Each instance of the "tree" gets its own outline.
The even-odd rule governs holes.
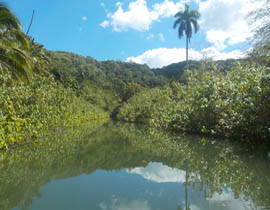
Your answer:
[[[254,27],[252,28],[254,28],[253,32],[254,32],[253,42],[261,46],[265,45],[266,43],[269,44],[270,40],[270,12],[269,14],[270,6],[270,0],[253,0],[254,4],[258,5],[257,7],[248,14],[249,15],[249,19],[251,23]]]
[[[180,40],[183,36],[185,31],[186,39],[186,55],[187,69],[189,68],[188,63],[188,43],[190,43],[190,40],[192,36],[193,28],[194,28],[196,34],[199,30],[199,26],[197,20],[199,19],[200,15],[201,14],[197,11],[193,10],[189,10],[189,7],[186,3],[185,8],[185,10],[183,11],[179,11],[179,12],[175,14],[175,18],[177,18],[174,23],[173,27],[174,29],[178,27],[178,35]]]
[[[14,29],[19,30],[21,29],[21,25],[20,25],[19,21],[6,6],[2,3],[0,3],[0,28],[3,29],[3,28],[8,29]]]
[[[33,66],[31,57],[29,52],[30,48],[30,43],[29,38],[22,31],[19,21],[12,13],[4,4],[0,3],[0,72],[9,71],[16,79],[21,79],[25,78],[29,79],[32,71]]]
[[[253,0],[254,5],[258,6],[248,14],[248,17],[251,25],[253,29],[253,34],[254,34],[252,39],[253,49],[250,54],[250,56],[252,60],[258,63],[265,65],[270,65],[270,12],[269,14],[270,8],[270,0]]]

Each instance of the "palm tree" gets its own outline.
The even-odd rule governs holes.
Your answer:
[[[9,29],[13,28],[19,30],[21,29],[21,25],[20,25],[19,21],[6,6],[2,3],[0,3],[0,28],[2,29],[4,28]]]
[[[180,40],[183,36],[185,30],[186,40],[186,55],[187,69],[189,68],[188,61],[188,43],[189,43],[192,36],[193,27],[195,31],[196,34],[199,30],[199,26],[197,20],[199,19],[200,15],[200,14],[198,11],[194,10],[189,10],[189,7],[186,3],[185,8],[185,10],[184,11],[180,11],[174,15],[176,19],[173,26],[174,30],[177,26],[179,26],[178,31],[178,35]]]
[[[31,57],[29,53],[30,48],[30,44],[29,39],[22,31],[21,26],[18,20],[12,13],[4,4],[0,3],[0,72],[10,72],[15,78],[20,79],[24,79],[24,78],[28,79],[30,78],[33,66]]]

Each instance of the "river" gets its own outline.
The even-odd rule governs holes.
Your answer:
[[[219,210],[270,209],[270,161],[266,149],[248,146],[225,141],[195,136],[168,134],[131,125],[114,123],[110,122],[105,125],[98,125],[83,129],[73,128],[63,131],[59,130],[35,143],[19,146],[8,151],[0,152],[0,210],[5,209],[19,210],[23,209],[38,210],[178,210]]]

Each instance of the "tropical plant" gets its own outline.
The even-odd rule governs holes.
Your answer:
[[[180,11],[174,15],[176,19],[173,26],[174,30],[178,25],[178,35],[180,40],[183,36],[185,31],[186,39],[186,57],[187,69],[189,68],[188,63],[188,45],[192,36],[193,27],[195,31],[196,34],[199,30],[199,26],[197,20],[199,19],[200,15],[201,14],[197,11],[193,10],[189,10],[189,5],[186,4],[185,6],[185,10],[184,11]]]
[[[29,38],[22,32],[20,22],[5,5],[1,3],[0,6],[0,72],[8,71],[12,73],[13,77],[18,78],[16,79],[30,78],[33,66],[29,52],[30,47]]]
[[[21,25],[20,25],[19,21],[6,6],[2,3],[0,3],[0,28],[2,29],[4,28],[9,29],[13,28],[19,30],[21,29]]]

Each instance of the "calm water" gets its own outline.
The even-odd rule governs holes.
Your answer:
[[[259,149],[248,149],[242,146],[225,143],[219,143],[212,139],[204,139],[199,137],[177,136],[137,128],[133,126],[109,123],[108,125],[83,130],[73,129],[63,132],[59,132],[43,140],[38,144],[22,146],[0,154],[0,209],[61,210],[177,210],[181,209],[202,210],[217,210],[270,209],[270,163],[267,151]]]

